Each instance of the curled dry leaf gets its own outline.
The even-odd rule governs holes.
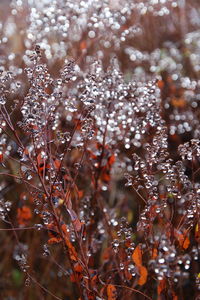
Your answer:
[[[132,255],[132,258],[134,262],[136,265],[137,266],[143,265],[142,264],[142,252],[140,246],[138,245],[135,249]]]
[[[140,276],[138,282],[139,285],[143,285],[145,284],[147,280],[148,272],[145,266],[142,265],[142,251],[139,245],[135,248],[135,249],[132,255],[132,258],[134,262],[137,267],[140,274]]]

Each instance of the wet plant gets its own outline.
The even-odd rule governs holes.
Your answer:
[[[0,295],[4,299],[110,299],[198,299],[200,287],[199,255],[200,223],[200,194],[199,173],[200,169],[199,110],[200,91],[199,70],[199,40],[198,24],[199,9],[196,1],[150,0],[146,1],[53,1],[13,0],[7,8],[8,20],[3,19],[0,28],[0,179],[1,254],[6,268],[1,268],[3,289]],[[154,34],[154,42],[149,41]],[[166,27],[162,27],[163,19]]]

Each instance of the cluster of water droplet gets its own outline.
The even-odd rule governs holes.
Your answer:
[[[6,220],[8,212],[11,210],[12,203],[9,201],[5,201],[2,197],[0,200],[0,219],[2,220]]]
[[[194,161],[196,157],[199,158],[200,154],[200,141],[197,139],[193,139],[189,142],[187,142],[181,145],[180,145],[178,149],[181,156],[183,160]]]
[[[156,257],[149,261],[149,265],[152,270],[154,270],[155,273],[158,279],[158,280],[162,280],[164,278],[173,278],[174,268],[176,268],[176,263],[177,255],[175,246],[170,243],[169,239],[165,236],[160,237],[158,236],[154,236],[155,240],[154,242],[156,241],[158,242],[158,246],[156,246],[156,249],[157,253]]]
[[[189,270],[193,259],[197,260],[198,254],[195,258],[196,248],[193,249],[190,254],[186,254],[178,253],[176,248],[174,244],[170,242],[170,240],[165,236],[154,236],[157,245],[156,248],[157,253],[156,257],[149,261],[149,266],[155,273],[159,281],[165,278],[168,278],[176,283],[180,282],[180,280],[187,280],[189,277]]]
[[[79,91],[82,91],[80,99],[86,107],[92,105],[92,110],[90,115],[95,121],[95,126],[97,130],[97,140],[102,143],[105,130],[107,134],[105,142],[109,142],[113,146],[119,142],[125,143],[124,145],[125,149],[129,149],[133,145],[137,147],[141,147],[141,141],[142,137],[148,129],[148,126],[156,127],[160,122],[159,109],[160,102],[159,97],[159,92],[154,82],[149,82],[146,84],[138,83],[134,81],[126,82],[121,74],[116,57],[111,62],[111,66],[105,73],[100,63],[94,63],[93,68],[90,75],[85,78],[83,82],[79,86]]]
[[[25,273],[28,271],[29,267],[28,260],[27,262],[27,257],[28,245],[26,244],[20,243],[16,245],[13,252],[13,257],[17,262],[18,263],[21,270]]]
[[[80,206],[81,204],[80,213],[80,219],[83,220],[86,226],[89,225],[90,225],[91,221],[91,216],[95,215],[94,214],[94,213],[91,207],[91,200],[89,196],[88,196],[81,198],[81,201]]]
[[[127,259],[130,260],[131,258],[131,256],[135,248],[135,245],[132,239],[133,237],[133,231],[132,229],[126,220],[126,218],[124,217],[122,217],[118,226],[116,225],[118,229],[117,234],[117,239],[116,239],[112,242],[113,250],[117,253],[120,249],[121,246],[124,249],[127,256]]]

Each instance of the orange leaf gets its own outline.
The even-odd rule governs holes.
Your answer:
[[[56,170],[59,170],[61,163],[58,159],[55,159],[54,162],[54,166]]]
[[[37,162],[39,166],[40,164],[44,163],[44,157],[43,159],[40,153],[37,155]]]
[[[134,262],[136,265],[137,266],[141,266],[142,264],[142,252],[140,246],[138,245],[135,249],[132,255],[132,258]]]
[[[115,300],[116,298],[116,290],[115,286],[111,285],[113,284],[108,284],[107,288],[107,292],[108,300]]]
[[[53,237],[48,240],[48,244],[53,244],[61,242],[62,239],[59,237]]]
[[[61,226],[63,234],[65,238],[65,243],[68,248],[69,254],[71,260],[76,261],[78,260],[78,256],[75,248],[70,241],[70,235],[67,228],[66,224],[64,224]]]
[[[78,192],[78,196],[80,200],[83,196],[84,194],[84,191],[83,190],[79,190]]]
[[[163,89],[164,85],[164,81],[160,80],[159,81],[158,79],[157,84],[160,89]]]
[[[94,288],[95,287],[98,279],[97,275],[94,275],[91,279],[91,284]]]
[[[72,283],[76,282],[76,276],[73,274],[71,274],[70,277],[71,282],[74,282]]]
[[[108,261],[110,258],[112,252],[111,247],[106,248],[104,249],[102,257],[103,261]]]
[[[103,177],[101,179],[106,182],[109,182],[110,180],[110,176],[106,171],[104,172],[103,172],[101,177]]]
[[[92,292],[88,291],[86,291],[86,295],[87,295],[86,299],[89,300],[95,300],[96,298],[93,294],[92,296]]]
[[[139,286],[140,285],[144,285],[145,284],[147,280],[148,272],[146,268],[147,267],[145,267],[141,265],[139,267],[140,277],[138,281]]]
[[[171,101],[172,106],[178,108],[184,108],[186,106],[186,102],[185,99],[181,98],[172,98]]]
[[[83,266],[82,268],[81,264],[77,263],[74,265],[74,270],[79,273],[82,273],[83,271]]]
[[[115,161],[115,155],[114,154],[109,157],[108,162],[109,166],[111,166]]]
[[[83,40],[80,44],[80,49],[83,50],[87,48],[87,45],[85,40]]]
[[[79,260],[77,258],[77,253],[74,247],[71,243],[67,237],[65,240],[65,242],[68,248],[70,257],[71,260],[75,261]]]
[[[181,233],[181,232],[176,230],[174,234],[178,241],[180,246],[184,249],[187,249],[189,247],[190,243],[189,237],[187,236],[186,235],[186,231],[185,234]]]
[[[63,230],[64,235],[69,236],[69,232],[66,230],[68,230],[66,224],[62,224],[61,226],[62,232]]]
[[[152,259],[154,259],[158,256],[158,252],[157,248],[154,248],[152,251]]]
[[[187,235],[184,239],[184,240],[182,245],[183,249],[187,249],[188,248],[190,244],[190,241]]]
[[[160,280],[158,285],[157,288],[157,292],[159,296],[166,287],[166,281],[167,280],[163,279],[161,280]]]
[[[18,208],[17,215],[17,219],[19,224],[22,225],[26,225],[28,221],[32,218],[32,214],[30,209],[29,207],[24,205],[25,206],[23,206],[20,208]]]

